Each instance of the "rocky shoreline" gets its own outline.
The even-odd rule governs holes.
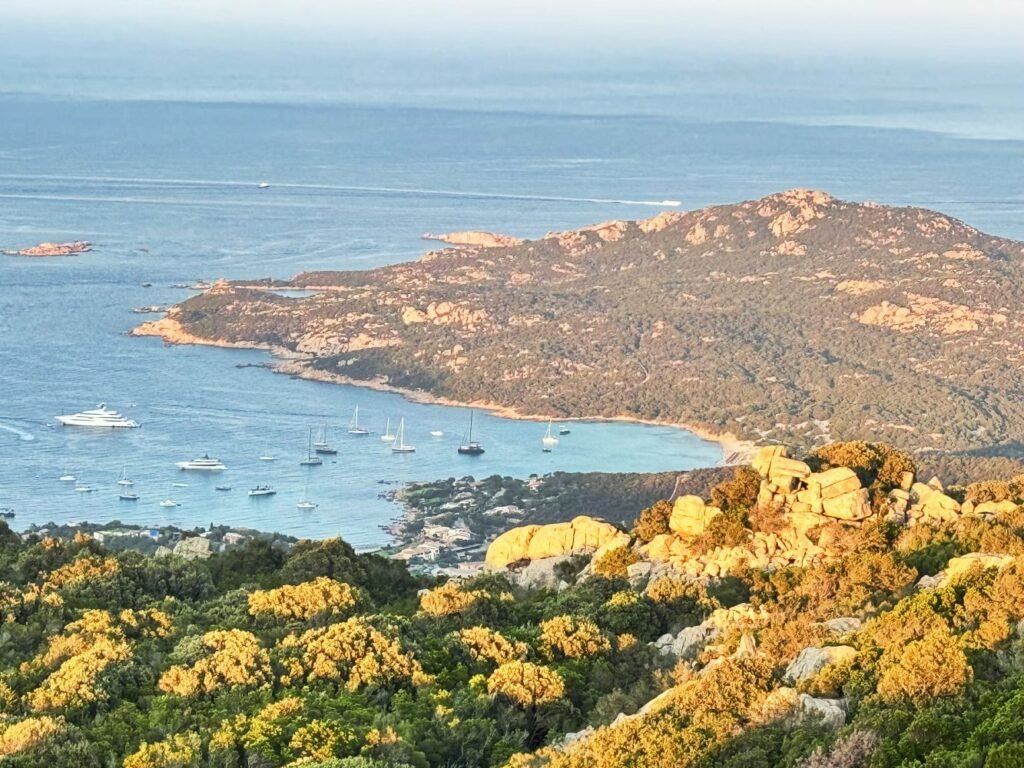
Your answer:
[[[474,408],[505,419],[543,421],[549,415],[524,412],[514,407],[486,401],[460,402],[418,390],[394,386],[383,380],[356,379],[310,366],[312,358],[274,345],[201,338],[185,330],[181,323],[169,314],[163,318],[141,324],[128,333],[133,336],[161,338],[166,344],[189,344],[238,349],[255,349],[271,352],[277,361],[265,367],[277,373],[320,382],[356,386],[400,395],[413,402],[454,407]],[[584,421],[624,422],[654,426],[665,426],[687,431],[706,441],[718,443],[723,452],[722,464],[733,465],[749,463],[757,448],[753,441],[742,439],[730,432],[716,432],[703,426],[660,420],[643,419],[627,416],[597,417],[560,417],[563,422]]]

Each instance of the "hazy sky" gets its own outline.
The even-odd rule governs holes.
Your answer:
[[[216,40],[241,41],[274,36],[390,48],[398,44],[412,47],[492,51],[586,49],[598,45],[638,51],[682,47],[693,50],[864,53],[881,56],[988,57],[1014,54],[1021,46],[1024,23],[1024,2],[1017,0],[518,0],[165,0],[0,0],[0,23],[28,23],[38,30],[64,33],[77,28],[130,35],[175,33],[180,43]]]

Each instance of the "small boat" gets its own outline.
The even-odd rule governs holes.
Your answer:
[[[123,416],[118,412],[101,403],[94,409],[84,411],[79,413],[59,416],[55,417],[58,422],[65,426],[96,428],[138,428],[141,424]]]
[[[319,506],[308,499],[308,485],[304,492],[302,499],[296,504],[296,508],[301,511],[310,511],[315,509]]]
[[[561,425],[558,431],[560,435],[567,435],[571,433],[571,429],[565,425]]]
[[[0,509],[0,518],[6,519],[10,519],[15,518],[16,514],[13,508],[5,507]]]
[[[312,429],[309,430],[309,440],[308,453],[305,459],[300,460],[299,464],[302,466],[318,466],[323,464],[323,460],[313,452]]]
[[[400,421],[399,429],[396,437],[395,444],[392,445],[391,450],[392,453],[412,453],[416,450],[414,446],[408,445],[404,443],[404,417]]]
[[[542,447],[544,452],[551,452],[554,446],[559,443],[559,439],[552,434],[552,423],[549,419],[546,432],[542,440]]]
[[[90,485],[83,482],[79,482],[74,488],[75,491],[79,493],[93,493],[96,489]]]
[[[444,432],[439,430],[433,430],[429,432],[432,437],[439,438],[444,436]]]
[[[172,484],[171,482],[171,487],[177,487],[182,488],[189,487],[188,483],[177,482],[173,482]]]
[[[160,507],[167,508],[177,507],[180,506],[178,502],[171,498],[167,498],[169,499],[162,500],[159,504]]]
[[[386,424],[386,428],[384,433],[380,438],[383,442],[387,442],[389,443],[395,441],[395,435],[391,433],[390,428],[390,418],[388,418]]]
[[[481,444],[477,441],[473,440],[473,427],[474,413],[471,409],[469,426],[466,438],[464,443],[457,448],[457,453],[461,455],[478,456],[485,452]]]
[[[338,452],[336,448],[331,447],[327,439],[327,430],[326,425],[321,428],[317,442],[312,443],[316,454],[325,455],[337,455]]]
[[[121,491],[118,496],[119,500],[124,501],[138,501],[140,497],[137,493],[126,489]]]
[[[258,485],[248,491],[248,495],[251,497],[260,497],[276,495],[276,491],[268,485]]]
[[[225,492],[233,490],[231,486],[221,485],[217,485],[219,486],[215,486],[215,491]]]
[[[123,467],[120,479],[117,482],[118,485],[124,487],[130,487],[133,485],[133,481],[127,478],[126,465]]]
[[[272,462],[276,460],[276,458],[269,450],[268,446],[261,454],[258,459],[263,462]]]
[[[183,471],[202,471],[200,472],[222,471],[226,469],[226,465],[218,459],[211,457],[205,453],[202,457],[187,461],[177,462],[176,466]]]
[[[359,425],[359,409],[357,405],[354,409],[353,414],[348,427],[348,434],[355,436],[365,436],[369,435],[369,431]]]
[[[671,207],[678,207],[682,205],[682,202],[678,200],[662,200],[660,204],[664,206]]]
[[[142,288],[151,288],[153,284],[150,282],[144,282],[140,284]]]
[[[264,181],[262,181],[257,184],[257,188],[263,190],[261,189],[266,189],[270,186],[268,182]]]
[[[65,465],[63,473],[58,479],[61,482],[74,482],[76,479],[75,475],[69,472],[67,465]]]

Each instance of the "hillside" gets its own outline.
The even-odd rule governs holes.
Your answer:
[[[871,438],[925,451],[1014,456],[1021,451],[1024,391],[1019,374],[1024,357],[1024,244],[984,234],[935,211],[839,201],[822,192],[795,190],[756,200],[634,222],[616,221],[523,243],[503,240],[430,252],[418,261],[366,271],[304,273],[287,282],[223,283],[173,308],[166,318],[136,330],[173,341],[268,346],[295,354],[285,371],[389,385],[459,402],[486,402],[528,414],[638,418],[685,424],[751,439],[809,447],[831,439]],[[316,290],[312,297],[288,298],[281,288]]]
[[[1005,478],[953,489],[921,482],[912,459],[886,445],[833,444],[799,460],[771,447],[701,498],[691,494],[647,508],[631,533],[591,518],[508,531],[487,550],[493,572],[462,582],[439,583],[411,576],[401,563],[355,552],[340,539],[281,547],[259,538],[217,555],[196,546],[160,558],[110,551],[87,535],[18,537],[0,521],[0,765],[18,768],[46,765],[85,768],[588,768],[910,768],[914,766],[1018,766],[1024,759],[1021,717],[1024,677],[1024,477]]]

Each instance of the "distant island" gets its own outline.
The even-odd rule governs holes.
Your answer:
[[[18,250],[3,250],[4,255],[10,255],[30,257],[44,257],[67,256],[87,252],[92,249],[92,243],[82,240],[63,243],[44,242],[34,246]]]
[[[441,401],[495,407],[510,415],[623,418],[687,426],[705,435],[812,448],[834,439],[873,439],[910,449],[955,480],[1000,471],[977,460],[1021,456],[1024,392],[1019,371],[1023,358],[1024,243],[987,235],[949,216],[918,208],[846,202],[814,190],[791,190],[756,200],[686,212],[666,212],[644,221],[615,221],[502,246],[498,237],[443,236],[459,246],[430,252],[419,260],[366,271],[305,272],[288,281],[225,282],[172,308],[166,317],[135,329],[135,335],[158,335],[170,342],[266,348],[284,358],[278,369],[289,374],[398,390]],[[281,289],[316,291],[315,295],[287,298]]]

